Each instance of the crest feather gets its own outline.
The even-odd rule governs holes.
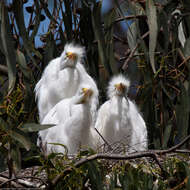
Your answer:
[[[111,98],[118,93],[116,93],[115,85],[118,84],[122,83],[126,88],[125,92],[127,95],[130,85],[130,80],[128,78],[121,74],[120,74],[116,76],[114,76],[112,77],[109,83],[107,93],[107,97],[109,98]]]

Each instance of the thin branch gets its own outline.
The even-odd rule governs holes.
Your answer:
[[[1,72],[6,75],[8,74],[8,68],[6,66],[2,65],[0,65],[0,72]]]
[[[140,56],[144,56],[146,54],[144,53],[139,53],[134,55],[133,56],[133,57]],[[127,56],[123,56],[125,57],[121,57],[119,60],[119,61],[123,61],[127,59],[129,57]],[[155,52],[155,55],[159,55],[163,53],[160,52]]]
[[[139,43],[138,41],[135,47],[131,52],[127,59],[122,67],[123,70],[127,70],[126,69],[128,65],[128,63],[134,55],[137,49],[141,42],[140,40]],[[149,31],[144,34],[143,35],[141,38],[141,40],[148,36],[149,35]]]
[[[111,154],[105,154],[101,153],[89,156],[89,157],[84,158],[80,160],[74,164],[74,167],[79,167],[84,164],[90,161],[92,161],[97,159],[101,159],[118,160],[129,160],[137,158],[148,157],[152,157],[154,159],[155,156],[153,152],[152,151],[149,151],[145,152],[141,152],[135,153],[128,155]],[[50,188],[54,187],[65,175],[65,174],[69,174],[67,173],[73,170],[71,169],[73,168],[69,167],[68,168],[64,170],[61,174],[57,175],[53,180]]]
[[[56,24],[58,24],[57,20],[54,18],[54,15],[53,17],[49,10],[47,6],[46,5],[43,0],[40,0],[40,2],[44,10],[46,15],[50,20]]]
[[[179,149],[175,150],[175,153],[181,153],[190,154],[190,150],[185,150],[187,149],[181,150],[177,150]]]
[[[141,152],[133,153],[125,155],[113,154],[105,154],[101,153],[89,156],[80,160],[74,164],[74,167],[79,167],[84,164],[90,161],[92,161],[97,159],[101,159],[118,160],[128,160],[145,157],[150,157],[154,159],[159,166],[162,172],[166,174],[166,173],[163,168],[158,159],[156,154],[161,155],[172,152],[176,150],[182,146],[190,139],[190,135],[183,140],[183,141],[176,145],[166,150],[150,150]],[[54,187],[63,177],[71,171],[72,171],[72,168],[70,167],[66,168],[61,174],[57,175],[53,180],[50,188]]]
[[[164,154],[172,152],[178,149],[182,146],[187,142],[190,140],[190,135],[188,135],[185,139],[178,144],[166,150],[154,150],[154,152],[161,155]]]
[[[15,183],[17,182],[12,182],[12,185],[11,183],[12,188],[15,187],[16,188],[20,188],[24,186],[20,186],[22,185]],[[6,182],[7,184],[7,178],[4,177],[0,177],[0,182],[2,182],[0,185],[1,188],[1,184]]]
[[[22,177],[17,177],[10,179],[9,179],[4,182],[0,184],[0,187],[2,187],[6,184],[10,182],[25,178],[29,178],[38,180],[41,181],[47,188],[48,185],[45,181],[38,177],[32,176],[24,176]]]
[[[105,143],[105,145],[106,143],[111,151],[112,149],[111,145],[107,142],[107,141],[96,128],[94,128],[95,130]]]
[[[117,18],[114,22],[115,23],[125,20],[137,19],[142,18],[147,18],[147,16],[145,15],[128,15],[130,16],[126,16],[121,18]]]

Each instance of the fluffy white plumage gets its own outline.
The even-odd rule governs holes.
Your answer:
[[[93,119],[97,116],[95,114],[99,102],[98,99],[98,95],[99,93],[96,84],[90,75],[86,71],[81,62],[85,54],[85,49],[81,46],[71,43],[65,45],[64,50],[60,57],[53,59],[47,66],[44,71],[40,80],[36,85],[35,89],[35,93],[37,100],[39,115],[40,119],[40,123],[51,108],[60,101],[65,98],[69,98],[75,95],[80,85],[84,82],[90,86],[94,88],[94,95],[91,107],[91,112],[94,114]]]
[[[94,129],[92,126],[92,115],[90,109],[91,102],[94,96],[94,89],[87,84],[87,85],[84,84],[75,96],[71,98],[65,99],[56,104],[47,114],[41,124],[57,124],[53,127],[39,132],[39,138],[37,144],[39,146],[45,147],[45,154],[48,154],[52,152],[60,152],[65,153],[65,148],[61,146],[57,145],[47,144],[50,143],[58,143],[66,145],[68,149],[68,154],[76,154],[80,147],[87,147],[96,148],[93,139],[93,134],[95,134]]]
[[[114,76],[109,83],[108,88],[107,95],[109,98],[100,108],[98,112],[96,124],[95,126],[108,143],[112,144],[113,143],[119,142],[126,146],[126,150],[130,152],[135,151],[142,151],[147,149],[147,131],[145,123],[135,104],[127,97],[127,93],[130,85],[130,81],[122,75]],[[99,141],[104,142],[99,137]]]

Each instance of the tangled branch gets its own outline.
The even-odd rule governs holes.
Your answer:
[[[189,141],[190,137],[190,135],[178,144],[168,149],[164,150],[151,150],[139,152],[131,153],[126,155],[112,154],[108,154],[100,153],[83,158],[74,164],[75,167],[77,168],[86,163],[90,161],[96,160],[98,159],[117,160],[128,160],[145,157],[149,157],[153,159],[159,166],[164,176],[167,173],[163,168],[157,157],[157,155],[162,155],[173,152],[178,151],[177,149],[178,149],[182,146],[187,142]],[[72,167],[68,167],[60,174],[56,176],[53,180],[50,185],[50,188],[55,187],[56,185],[64,176],[72,171]],[[190,153],[185,151],[182,153]]]

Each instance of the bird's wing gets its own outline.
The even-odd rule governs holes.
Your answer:
[[[57,143],[64,144],[68,149],[70,154],[75,153],[76,153],[78,145],[78,143],[80,140],[80,134],[78,134],[78,131],[80,131],[80,127],[82,127],[81,122],[81,109],[78,109],[76,106],[74,110],[73,108],[72,116],[67,118],[63,123],[61,123],[50,129],[45,139],[46,142],[49,143]],[[52,150],[55,152],[65,152],[65,148],[60,146],[47,144],[47,150],[48,152],[52,152]]]
[[[140,113],[138,110],[137,106],[133,102],[129,100],[129,109],[130,120],[132,127],[133,132],[132,135],[132,145],[138,150],[143,150],[147,149],[147,130],[145,122]]]
[[[98,144],[98,146],[100,146],[105,143],[104,138],[105,140],[105,130],[107,126],[107,123],[109,111],[109,106],[110,102],[108,101],[107,101],[103,104],[102,104],[98,111],[97,117],[95,125],[95,127],[98,131],[96,135],[94,135],[96,139],[96,141]]]

